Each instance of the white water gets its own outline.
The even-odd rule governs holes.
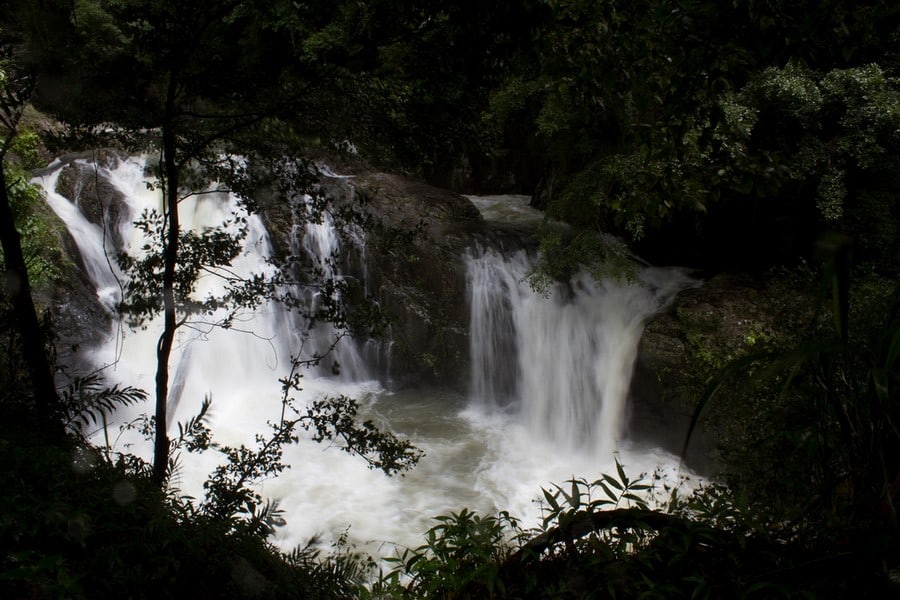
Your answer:
[[[319,371],[340,374],[343,381],[362,381],[370,378],[368,368],[354,341],[349,339],[335,346],[335,342],[342,333],[330,323],[324,322],[311,329],[306,319],[291,315],[288,328],[293,334],[293,346],[297,348],[307,346],[310,353],[327,354]],[[309,265],[319,273],[323,281],[341,276],[336,271],[334,261],[341,249],[341,239],[330,213],[324,211],[318,220],[303,219],[304,210],[295,211],[290,243],[290,251],[293,256],[305,257]],[[306,290],[297,290],[311,309],[323,301],[322,295],[330,292],[317,288],[311,288]],[[338,290],[331,293],[333,301],[340,303],[341,299]],[[302,198],[308,207],[312,199],[307,195]]]
[[[472,359],[472,396],[487,410],[512,406],[535,436],[544,437],[565,450],[605,457],[617,450],[624,432],[628,389],[645,320],[687,283],[687,279],[670,270],[646,269],[640,273],[640,283],[598,282],[584,274],[567,285],[554,285],[546,297],[533,291],[525,279],[535,263],[523,249],[507,257],[488,249],[468,258],[468,279],[471,301],[470,351]]]
[[[84,269],[90,280],[94,283],[99,300],[111,312],[121,298],[118,273],[113,261],[107,257],[115,254],[115,250],[104,229],[88,220],[77,206],[55,191],[61,170],[57,169],[41,179],[40,183],[44,190],[47,203],[65,223],[78,247]]]
[[[645,271],[645,286],[600,284],[584,279],[543,299],[520,281],[530,259],[521,253],[505,257],[489,250],[467,258],[472,302],[472,338],[473,366],[471,399],[444,390],[387,392],[379,382],[364,379],[365,365],[353,365],[353,377],[331,378],[309,372],[299,403],[342,393],[359,399],[367,414],[388,429],[407,437],[426,454],[417,467],[405,476],[389,478],[368,469],[360,459],[303,439],[284,453],[292,468],[261,486],[263,495],[280,500],[288,524],[278,531],[276,542],[288,549],[322,533],[327,541],[350,527],[351,538],[368,544],[372,553],[391,554],[391,542],[415,547],[434,516],[467,507],[486,514],[506,509],[532,527],[538,523],[540,489],[576,477],[594,478],[613,470],[616,455],[632,475],[661,468],[665,476],[676,477],[677,459],[662,451],[635,447],[621,438],[628,381],[643,320],[683,278],[663,271]],[[172,359],[171,418],[182,421],[194,414],[205,396],[213,397],[211,427],[216,439],[226,444],[249,444],[281,411],[279,378],[287,374],[289,358],[302,342],[294,330],[304,325],[269,303],[228,331],[202,324],[180,329]],[[151,322],[145,331],[115,325],[104,344],[89,351],[88,358],[114,380],[152,390],[159,325]],[[106,306],[112,309],[119,297],[118,272],[106,259],[110,236],[86,221],[69,201],[53,193],[58,169],[37,181],[46,188],[48,201],[76,238],[87,270]],[[130,252],[137,252],[144,240],[129,224],[144,208],[159,208],[160,198],[145,188],[142,161],[132,160],[100,173],[122,193],[129,208],[118,226]],[[185,227],[216,226],[235,208],[227,194],[208,194],[184,202],[180,208]],[[260,219],[249,216],[250,232],[234,270],[243,275],[271,268],[264,259],[272,252]],[[297,226],[295,244],[323,261],[339,244],[326,218],[321,226]],[[177,484],[187,493],[201,495],[203,478],[216,466],[217,455],[185,456]],[[109,432],[117,449],[134,451],[149,458],[150,446],[129,433],[118,438],[114,428]],[[204,282],[204,292],[217,289],[214,277]],[[133,410],[117,415],[124,422],[137,415]]]

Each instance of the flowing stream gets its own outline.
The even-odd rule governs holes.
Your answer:
[[[390,478],[369,469],[361,459],[307,440],[285,449],[289,470],[262,484],[262,495],[278,500],[287,520],[274,540],[287,550],[317,535],[328,541],[344,532],[375,554],[391,555],[394,544],[418,546],[435,516],[467,507],[487,515],[505,509],[531,527],[539,524],[541,488],[579,476],[590,480],[614,471],[616,457],[631,475],[655,471],[672,480],[678,477],[678,459],[662,450],[634,444],[625,437],[629,381],[644,321],[690,281],[677,270],[642,269],[637,283],[596,282],[584,276],[550,289],[548,296],[536,295],[523,279],[534,259],[525,250],[506,253],[474,245],[465,257],[470,305],[471,385],[467,396],[448,390],[391,390],[368,376],[365,354],[352,344],[339,345],[342,376],[311,370],[304,379],[300,403],[341,393],[358,399],[368,415],[382,426],[408,438],[426,454],[417,467],[405,475]],[[207,322],[192,322],[179,330],[171,362],[170,420],[183,421],[196,413],[204,397],[212,397],[211,428],[216,439],[227,444],[249,443],[281,414],[281,384],[302,341],[296,333],[306,327],[274,302],[240,317],[233,328],[225,331]],[[144,210],[160,209],[159,193],[146,189],[143,160],[132,159],[98,172],[121,196],[121,205],[103,228],[90,222],[75,203],[55,192],[62,165],[54,164],[35,180],[78,244],[81,263],[110,315],[121,297],[122,274],[114,261],[114,238],[130,253],[139,254],[145,239],[131,224]],[[85,350],[87,361],[118,382],[143,388],[152,394],[159,323],[133,329],[116,318],[103,343]],[[236,207],[229,194],[209,192],[181,202],[182,226],[199,229],[219,225]],[[270,271],[271,243],[260,218],[250,214],[244,249],[232,267],[240,275]],[[294,246],[325,265],[341,244],[327,215],[320,224],[296,224]],[[529,226],[540,218],[518,197],[473,198],[488,220]],[[213,452],[184,456],[175,483],[187,494],[202,496],[202,482],[220,458]],[[111,424],[106,433],[96,432],[93,440],[149,457],[152,449],[134,433]],[[121,410],[115,419],[123,424],[152,409],[149,405]],[[326,344],[337,332],[325,328],[311,339]],[[201,280],[200,293],[216,290],[216,277]]]

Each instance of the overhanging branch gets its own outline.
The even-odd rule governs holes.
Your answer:
[[[614,529],[637,529],[657,531],[665,529],[675,529],[684,530],[697,525],[683,518],[656,511],[632,508],[606,511],[579,511],[561,518],[562,523],[544,532],[527,542],[507,559],[506,566],[519,566],[537,559],[542,553],[556,544],[569,543],[598,531]]]

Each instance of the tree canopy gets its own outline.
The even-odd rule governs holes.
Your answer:
[[[40,453],[37,466],[28,464],[28,435],[4,429],[3,461],[16,467],[3,491],[16,489],[18,472],[28,474],[30,498],[55,489],[54,502],[75,504],[71,490],[113,489],[123,479],[146,496],[132,509],[111,508],[99,492],[86,494],[93,511],[122,521],[130,533],[145,525],[163,530],[150,546],[163,557],[172,543],[190,565],[164,559],[148,578],[164,596],[170,577],[186,587],[194,564],[213,579],[222,577],[223,548],[236,548],[280,587],[263,589],[275,596],[301,577],[294,594],[469,596],[510,593],[542,598],[602,589],[601,595],[791,595],[796,588],[826,595],[896,589],[898,470],[897,360],[900,355],[897,280],[900,258],[900,5],[886,0],[731,0],[539,0],[487,2],[228,0],[11,0],[0,21],[9,49],[0,62],[0,114],[3,124],[0,203],[6,272],[12,274],[8,326],[28,367],[34,402],[12,406],[74,421],[140,398],[133,388],[97,389],[96,380],[80,379],[61,395],[55,391],[22,248],[30,196],[7,151],[27,152],[17,122],[30,100],[70,125],[59,147],[76,148],[82,140],[156,152],[154,170],[165,208],[141,220],[153,252],[146,260],[122,260],[137,275],[122,306],[138,321],[163,308],[165,326],[158,345],[155,469],[99,453],[75,438]],[[238,155],[271,166],[316,144],[466,191],[528,192],[550,221],[564,221],[569,228],[548,227],[542,243],[544,276],[559,277],[609,261],[611,232],[650,261],[755,271],[822,258],[823,305],[804,334],[738,360],[708,377],[697,415],[726,389],[734,396],[733,415],[748,415],[728,488],[713,486],[682,502],[674,495],[667,515],[648,510],[632,493],[648,486],[623,472],[544,491],[548,515],[541,534],[529,541],[508,514],[486,519],[465,511],[443,517],[422,546],[397,555],[398,567],[373,589],[350,584],[360,563],[344,558],[323,573],[305,550],[279,556],[264,542],[279,514],[248,485],[283,468],[280,451],[305,426],[316,439],[341,438],[390,472],[418,458],[409,446],[356,421],[355,405],[345,397],[284,418],[252,449],[215,446],[201,414],[172,437],[165,428],[169,357],[175,332],[189,312],[258,301],[266,292],[261,281],[206,303],[190,297],[200,266],[228,265],[241,237],[218,228],[194,236],[179,225],[178,203],[214,180],[253,204],[254,183]],[[45,589],[74,596],[107,585],[74,581],[66,560],[88,546],[78,521],[58,518],[53,502],[41,501],[43,523],[24,512],[22,499],[9,491],[4,532],[40,549],[2,556],[3,573],[23,594]],[[230,460],[209,479],[210,502],[202,506],[166,495],[164,484],[172,446],[217,448]],[[73,565],[96,570],[123,563],[101,551],[96,563],[81,556]],[[70,449],[103,468],[70,474]],[[869,272],[857,289],[851,281],[853,260]],[[283,381],[285,409],[298,383],[294,373]],[[222,593],[237,593],[238,584],[221,583]],[[133,587],[141,574],[120,577]],[[385,464],[368,456],[381,448]],[[196,555],[208,548],[212,563]]]
[[[885,232],[897,218],[893,161],[897,153],[896,122],[898,10],[889,3],[734,2],[730,3],[670,1],[611,2],[540,2],[549,14],[535,36],[537,62],[513,63],[502,85],[492,90],[488,121],[507,129],[528,121],[527,135],[539,139],[546,171],[536,198],[549,214],[587,230],[617,232],[651,259],[718,267],[715,261],[757,267],[809,257],[813,239],[824,229],[835,229],[860,237],[877,237],[879,250],[865,248],[871,260],[891,262],[896,253],[897,235]]]

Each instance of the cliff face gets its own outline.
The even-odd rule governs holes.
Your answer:
[[[465,269],[462,259],[465,248],[472,238],[471,232],[481,226],[481,216],[467,199],[455,193],[409,181],[398,176],[376,173],[362,176],[353,182],[356,194],[363,206],[390,231],[411,231],[415,234],[397,244],[384,235],[376,235],[369,246],[369,257],[373,287],[377,291],[379,302],[392,318],[391,333],[391,373],[402,380],[463,385],[468,375],[468,312]]]
[[[421,384],[464,385],[468,371],[468,312],[463,256],[466,247],[483,225],[481,216],[471,202],[459,194],[413,181],[397,175],[358,170],[352,175],[333,176],[324,167],[312,191],[334,217],[343,241],[339,267],[349,285],[349,301],[365,297],[375,301],[389,318],[389,326],[380,342],[383,348],[378,363],[379,374],[398,385]],[[288,253],[296,212],[291,200],[278,193],[262,194],[261,208],[277,253]]]
[[[632,429],[638,436],[658,439],[672,451],[680,453],[694,409],[710,378],[732,361],[751,354],[782,349],[792,343],[792,337],[811,322],[815,306],[815,296],[806,284],[793,274],[770,274],[760,277],[732,274],[718,274],[705,281],[701,286],[680,293],[666,311],[649,322],[642,337],[631,392],[633,407]],[[715,465],[709,459],[718,443],[742,425],[733,416],[746,412],[747,408],[729,405],[729,394],[721,394],[705,411],[689,447],[687,462],[702,470],[712,470]]]

